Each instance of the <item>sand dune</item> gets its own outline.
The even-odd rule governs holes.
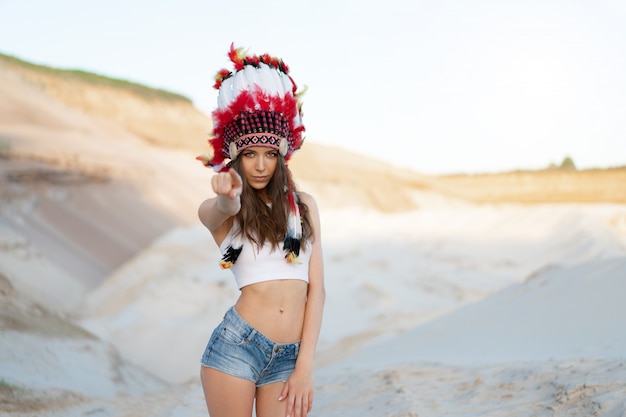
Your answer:
[[[316,195],[322,214],[328,299],[317,359],[317,393],[312,416],[580,416],[620,417],[626,415],[625,306],[621,299],[626,279],[626,207],[614,192],[623,174],[621,170],[604,171],[602,184],[614,184],[595,195],[593,175],[585,175],[584,199],[554,197],[553,182],[542,182],[540,175],[521,181],[532,186],[511,194],[511,176],[431,178],[309,141],[291,164],[300,186]],[[182,99],[170,104],[133,93],[20,69],[0,61],[0,416],[160,416],[193,417],[207,415],[197,375],[199,357],[212,329],[239,293],[229,272],[217,269],[218,252],[208,233],[196,220],[196,207],[209,193],[210,173],[192,158],[205,150],[204,137],[191,140],[208,120]],[[192,120],[185,132],[174,129]],[[125,117],[110,103],[119,103]]]
[[[619,257],[588,262],[572,267],[554,267],[476,303],[460,308],[452,313],[417,327],[381,344],[367,349],[345,362],[344,366],[375,368],[397,367],[416,360],[424,362],[442,362],[455,365],[524,361],[558,360],[577,358],[597,359],[618,358],[626,351],[626,334],[622,331],[626,326],[626,304],[621,301],[626,284],[626,259]]]
[[[337,416],[353,413],[360,415],[386,415],[391,408],[395,415],[406,415],[523,416],[545,415],[608,416],[623,416],[626,410],[624,399],[626,395],[626,363],[623,356],[626,351],[626,338],[623,331],[626,325],[626,308],[622,300],[626,274],[626,259],[622,257],[587,262],[575,267],[554,267],[479,302],[459,309],[364,350],[339,363],[320,371],[321,397],[320,415]]]
[[[498,210],[479,207],[432,212],[421,211],[395,215],[347,210],[322,214],[323,223],[330,229],[326,235],[325,256],[329,272],[326,314],[333,319],[333,325],[324,328],[320,338],[318,364],[322,366],[334,363],[355,353],[366,345],[426,322],[437,323],[436,318],[504,290],[515,291],[515,285],[538,276],[544,277],[559,265],[589,265],[588,270],[602,269],[594,263],[606,259],[620,259],[626,251],[622,236],[613,232],[608,221],[606,208],[599,213],[595,208],[502,208]],[[201,348],[209,331],[236,297],[236,289],[228,271],[214,271],[219,255],[211,238],[201,226],[176,230],[160,239],[121,268],[100,287],[88,295],[80,309],[83,326],[115,344],[125,356],[167,380],[187,381],[196,377],[198,360],[189,347]],[[158,366],[162,358],[158,355],[146,355],[145,351],[156,342],[180,359],[174,367]],[[622,270],[608,273],[609,278],[618,280]],[[610,216],[624,214],[618,207]],[[536,300],[527,300],[523,305],[533,306]],[[493,337],[486,335],[478,340],[492,341]],[[530,236],[528,228],[529,222],[535,226]],[[565,276],[575,278],[574,272],[567,272]],[[566,300],[575,308],[575,300]],[[604,289],[610,291],[612,280]],[[502,310],[496,306],[488,311]],[[476,330],[476,325],[466,327]]]

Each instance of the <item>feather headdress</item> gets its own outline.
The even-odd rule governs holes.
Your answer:
[[[217,171],[226,171],[229,166],[229,160],[233,161],[245,147],[256,146],[267,146],[277,148],[287,161],[302,146],[304,127],[302,123],[300,97],[303,92],[297,93],[297,86],[289,74],[288,66],[280,59],[266,54],[260,55],[246,55],[240,47],[236,49],[232,43],[228,56],[233,64],[234,70],[222,69],[216,74],[214,88],[218,89],[217,108],[212,112],[213,130],[209,143],[212,151],[209,155],[202,155],[196,158]]]
[[[211,167],[218,172],[227,171],[232,163],[245,148],[255,146],[263,146],[277,149],[287,162],[301,146],[304,139],[302,135],[305,129],[302,123],[302,105],[300,99],[303,92],[297,92],[297,86],[289,74],[289,68],[281,59],[265,54],[259,56],[249,55],[240,48],[235,48],[232,43],[228,55],[234,70],[222,69],[216,74],[214,87],[218,90],[217,108],[212,112],[213,130],[209,143],[212,153],[196,157],[206,166]],[[293,181],[290,177],[285,185],[289,210],[288,228],[283,245],[287,262],[297,262],[302,234],[300,211],[294,189]],[[228,248],[221,263],[223,268],[229,268],[235,263],[242,246],[241,239],[235,239]]]

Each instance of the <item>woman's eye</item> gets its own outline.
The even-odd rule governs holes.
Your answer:
[[[267,155],[268,157],[273,158],[277,157],[278,155],[278,153],[274,151],[270,152],[268,152]]]
[[[244,156],[247,157],[254,157],[255,155],[255,153],[251,151],[246,151],[245,153],[244,151]]]

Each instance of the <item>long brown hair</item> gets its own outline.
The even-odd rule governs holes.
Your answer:
[[[241,157],[233,161],[232,167],[240,174],[243,184],[243,188],[241,196],[241,208],[236,217],[240,227],[240,234],[261,247],[269,240],[273,249],[279,248],[283,241],[287,232],[287,217],[289,213],[289,208],[287,202],[287,193],[289,182],[293,184],[292,190],[296,190],[291,173],[282,156],[279,156],[276,168],[271,180],[263,191],[269,200],[270,205],[261,197],[261,192],[251,187],[248,183],[241,162]],[[313,236],[308,207],[298,197],[297,202],[300,209],[302,225],[302,243],[308,240]],[[300,246],[305,249],[306,245]]]

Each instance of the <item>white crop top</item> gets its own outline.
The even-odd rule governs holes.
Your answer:
[[[288,263],[285,258],[285,254],[282,248],[282,244],[277,248],[273,250],[270,242],[266,241],[264,246],[259,250],[256,244],[244,238],[242,250],[234,265],[230,268],[234,276],[239,289],[251,284],[273,280],[292,279],[302,280],[308,283],[308,279],[309,263],[311,255],[311,245],[307,242],[302,241],[301,247],[298,258],[299,263]],[[220,250],[223,256],[229,245],[236,228],[234,225],[220,246]]]

